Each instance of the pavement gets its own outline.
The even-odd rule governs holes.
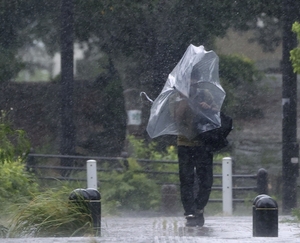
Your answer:
[[[123,243],[125,242],[134,243],[192,243],[197,242],[206,243],[214,243],[241,242],[245,243],[256,242],[270,242],[274,243],[283,242],[300,242],[300,224],[294,221],[292,217],[288,216],[279,216],[278,233],[278,237],[253,237],[252,220],[251,216],[217,216],[206,217],[205,225],[202,227],[184,227],[185,221],[184,217],[129,217],[131,216],[117,217],[115,216],[102,218],[101,237],[76,237],[54,238],[44,238],[0,239],[0,243],[80,243]]]

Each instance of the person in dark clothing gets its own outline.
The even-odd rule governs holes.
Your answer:
[[[185,213],[184,214],[187,220],[186,226],[204,226],[204,209],[209,199],[210,194],[213,181],[213,154],[206,150],[206,147],[202,145],[196,144],[192,146],[183,145],[179,141],[178,148],[179,171],[180,185],[181,199]],[[194,190],[194,183],[195,179],[197,182],[197,190],[195,194]]]
[[[213,182],[213,154],[206,147],[204,143],[198,135],[192,139],[188,139],[188,135],[196,132],[195,127],[193,123],[194,115],[190,110],[187,100],[179,94],[180,98],[177,97],[176,105],[173,106],[174,111],[173,112],[174,116],[177,121],[180,133],[186,135],[178,135],[177,140],[178,152],[179,172],[181,199],[187,221],[185,226],[203,226],[205,221],[204,218],[204,209],[208,202]],[[205,111],[210,111],[217,110],[212,100],[206,98],[211,97],[207,91],[201,95],[202,100],[197,104]],[[197,185],[197,192],[194,191],[194,185],[196,179]]]

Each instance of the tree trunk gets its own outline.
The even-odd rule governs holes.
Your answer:
[[[73,119],[73,91],[74,87],[73,72],[73,0],[62,0],[61,11],[62,20],[61,25],[61,109],[60,113],[61,119],[61,140],[60,151],[62,155],[75,155],[75,127]],[[61,166],[67,166],[71,167],[73,164],[72,160],[65,158],[61,158]],[[70,172],[69,170],[62,170],[62,176],[68,176]]]
[[[113,58],[113,61],[115,68],[119,74],[122,84],[123,88],[123,92],[125,103],[125,107],[127,115],[126,138],[123,151],[123,154],[127,156],[132,156],[134,152],[130,144],[129,139],[128,141],[130,135],[136,138],[143,138],[144,129],[142,126],[142,104],[140,96],[140,74],[139,63],[137,62],[138,58],[132,57],[126,57],[120,54]]]

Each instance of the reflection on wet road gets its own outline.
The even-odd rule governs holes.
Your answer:
[[[291,243],[300,242],[300,229],[298,223],[293,222],[291,217],[279,217],[279,233],[278,237],[252,237],[252,217],[248,216],[242,217],[206,217],[206,219],[204,227],[185,227],[185,217],[127,217],[107,217],[102,219],[102,237],[85,237],[63,238],[42,238],[8,239],[1,239],[0,243],[126,243],[192,243],[197,242],[206,243],[225,243],[232,242],[239,243],[262,242],[271,243],[287,242]]]

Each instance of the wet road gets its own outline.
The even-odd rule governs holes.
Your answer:
[[[242,217],[207,217],[205,226],[201,228],[184,227],[185,219],[182,217],[110,217],[102,219],[102,237],[52,238],[36,238],[14,239],[0,239],[0,243],[78,243],[121,243],[125,242],[136,243],[190,243],[198,242],[205,243],[241,242],[245,243],[252,242],[270,242],[274,243],[283,242],[300,242],[300,224],[291,221],[291,217],[285,216],[279,217],[279,226],[278,237],[252,237],[252,217],[248,216]]]

